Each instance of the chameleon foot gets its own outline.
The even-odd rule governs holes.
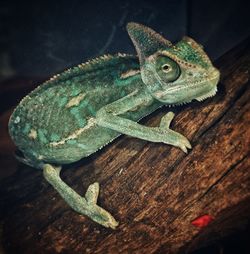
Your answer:
[[[74,210],[83,215],[86,215],[94,221],[104,226],[105,227],[114,229],[118,226],[118,222],[115,220],[111,214],[99,206],[97,204],[97,200],[99,192],[99,184],[97,183],[91,184],[88,188],[87,193],[86,191],[85,197],[82,197],[78,194],[65,183],[60,177],[60,173],[61,167],[56,167],[49,164],[44,164],[43,169],[43,173],[45,178],[58,192],[70,207]]]
[[[191,145],[187,138],[181,134],[172,130],[169,128],[172,120],[173,120],[174,116],[174,114],[173,112],[169,112],[164,116],[162,117],[159,128],[165,132],[166,132],[166,141],[163,140],[164,143],[170,144],[174,146],[179,147],[183,152],[187,153],[187,148],[190,149],[191,149]]]

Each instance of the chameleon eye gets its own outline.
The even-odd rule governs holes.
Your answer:
[[[155,65],[156,63],[156,71],[160,78],[161,78],[162,82],[168,83],[177,80],[181,73],[181,70],[179,66],[175,61],[168,57],[163,55],[159,55],[156,60]]]

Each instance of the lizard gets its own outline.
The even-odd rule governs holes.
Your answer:
[[[138,121],[164,105],[178,105],[196,100],[201,101],[216,94],[220,73],[213,65],[202,46],[189,37],[185,36],[178,42],[174,44],[150,28],[132,21],[126,25],[128,33],[135,47],[137,55],[120,54],[102,56],[66,70],[60,74],[54,76],[36,88],[22,99],[11,115],[9,122],[9,134],[22,155],[17,156],[18,160],[28,165],[42,170],[45,179],[52,185],[71,208],[77,212],[108,228],[115,229],[118,225],[118,221],[107,211],[96,204],[99,192],[99,183],[95,182],[89,186],[84,197],[81,196],[63,181],[60,177],[62,165],[73,163],[94,153],[122,134],[153,142],[160,142],[177,147],[186,153],[191,148],[191,144],[185,136],[169,128],[175,113],[169,112],[163,116],[158,127],[149,127],[141,125]]]

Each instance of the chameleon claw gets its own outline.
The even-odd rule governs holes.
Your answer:
[[[186,149],[191,149],[192,147],[190,143],[187,138],[183,136],[180,134],[178,135],[180,135],[178,141],[177,140],[177,145],[184,153],[188,153],[188,150]]]
[[[108,228],[116,229],[119,223],[117,222],[111,214],[99,206],[93,204],[89,206],[90,213],[87,214],[88,217],[92,220],[105,227]]]
[[[99,206],[97,204],[97,200],[99,193],[99,183],[95,182],[89,186],[87,191],[85,195],[85,199],[86,199],[89,212],[88,215],[91,219],[99,224],[103,225],[104,227],[109,228],[115,229],[118,225],[119,224],[110,213],[105,210]]]
[[[183,152],[187,154],[188,152],[186,147],[185,146],[181,146],[183,147],[180,147]]]
[[[86,192],[85,197],[88,203],[96,204],[97,203],[97,199],[99,194],[99,188],[100,190],[99,184],[100,183],[96,182],[90,185],[89,186]]]
[[[188,141],[186,145],[186,146],[188,149],[192,149],[192,147],[191,143],[187,140]]]
[[[159,128],[164,131],[166,131],[166,137],[167,141],[165,143],[174,145],[174,146],[178,147],[185,153],[189,152],[188,151],[187,149],[191,149],[192,147],[190,143],[186,137],[174,131],[169,128],[172,121],[174,117],[174,113],[172,112],[168,112],[167,114],[162,117]]]
[[[173,112],[169,112],[161,118],[160,127],[160,128],[169,129],[171,123],[173,119],[175,114]]]

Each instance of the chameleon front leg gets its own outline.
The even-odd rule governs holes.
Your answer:
[[[61,167],[56,167],[49,164],[44,164],[43,169],[43,174],[46,180],[54,187],[69,206],[77,212],[90,218],[94,221],[104,226],[105,227],[114,229],[118,226],[118,222],[115,220],[111,214],[99,206],[97,204],[97,200],[99,192],[99,184],[97,183],[91,184],[88,188],[84,198],[78,194],[64,182],[62,180],[60,177],[60,173]]]
[[[130,110],[140,106],[152,103],[154,99],[145,91],[140,93],[132,93],[123,98],[112,103],[104,107],[98,111],[96,116],[97,124],[100,126],[108,128],[127,135],[142,139],[153,142],[161,142],[172,145],[178,147],[187,154],[187,148],[191,148],[190,142],[181,134],[170,129],[169,127],[174,115],[173,111],[168,113],[161,119],[160,127],[148,127],[138,124],[138,123],[121,116],[119,115],[126,115]]]

